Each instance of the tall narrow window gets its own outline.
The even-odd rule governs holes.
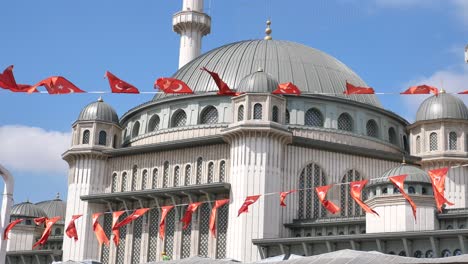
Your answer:
[[[165,163],[164,161],[163,176],[163,188],[166,188],[168,186],[169,176],[169,163],[167,160]]]
[[[190,165],[186,165],[185,170],[185,175],[184,184],[185,186],[190,185],[191,173],[191,167]]]
[[[324,208],[320,205],[318,198],[314,195],[314,191],[315,187],[322,186],[326,185],[325,177],[320,167],[316,164],[310,163],[303,169],[299,177],[299,183],[298,187],[299,191],[299,219],[315,219],[326,216],[326,212]]]
[[[89,144],[90,138],[90,132],[89,130],[85,130],[83,133],[82,145],[83,144]]]
[[[117,148],[117,135],[114,135],[113,140],[113,145],[112,143],[113,148]]]
[[[132,171],[132,178],[131,191],[135,191],[137,188],[137,167],[138,166],[134,165]]]
[[[115,172],[112,176],[111,190],[112,194],[113,192],[117,192],[118,188],[118,177],[116,173]]]
[[[112,226],[112,215],[110,214],[104,214],[103,228],[105,233],[107,237],[110,237],[111,236]],[[101,262],[104,264],[109,264],[110,262],[110,256],[109,247],[103,244],[101,247]],[[14,263],[22,263],[18,261]]]
[[[343,177],[341,182],[344,183],[340,185],[340,208],[342,208],[341,213],[342,216],[359,216],[363,215],[363,211],[357,203],[351,198],[350,193],[350,185],[345,183],[362,180],[360,173],[355,170],[349,170]],[[362,195],[362,200],[366,199],[364,191]]]
[[[279,111],[277,106],[273,106],[272,113],[272,121],[275,122],[279,122]]]
[[[209,229],[210,206],[208,203],[204,203],[200,206],[199,221],[199,250],[198,255],[202,257],[207,257],[208,255],[208,251]]]
[[[159,225],[157,224],[150,224],[149,226],[148,237],[149,235],[148,242],[148,261],[156,261],[158,254],[159,256],[157,249],[157,244],[159,239],[158,236]],[[149,211],[150,223],[159,223],[159,208],[154,208]]]
[[[216,252],[216,258],[218,259],[222,259],[226,258],[227,238],[228,219],[229,215],[229,207],[230,206],[226,205],[218,209],[218,214],[216,223],[217,223],[216,233],[217,237]]]
[[[319,110],[315,108],[311,108],[306,112],[305,117],[304,123],[306,126],[319,127],[323,127],[324,125],[324,119],[322,114]]]
[[[434,132],[430,134],[430,141],[429,143],[430,147],[430,151],[434,151],[438,150],[438,142],[437,133]]]
[[[127,229],[127,225],[125,225],[120,228],[120,241],[117,247],[116,251],[116,264],[125,264],[125,255],[126,241]],[[127,211],[120,216],[119,221],[121,221],[127,217],[128,215]]]
[[[257,120],[261,120],[262,118],[262,105],[260,103],[256,103],[254,106],[253,111],[254,109],[253,114],[253,119]]]
[[[409,146],[408,142],[407,137],[405,134],[403,137],[403,145],[405,152],[409,153]]]
[[[152,180],[152,189],[156,189],[158,184],[158,169],[156,168],[153,169]]]
[[[190,221],[188,227],[182,230],[182,243],[181,257],[182,259],[190,257],[191,244],[191,240],[192,224],[191,226],[192,221]],[[183,206],[182,208],[183,210],[181,211],[185,212],[187,208],[187,206]]]
[[[224,160],[220,162],[219,175],[219,181],[221,182],[225,182],[226,180],[226,163]]]
[[[138,121],[134,123],[132,131],[132,137],[134,138],[138,136],[139,134],[140,127],[140,123]]]
[[[187,116],[184,110],[179,110],[173,115],[172,120],[172,127],[181,127],[186,125],[187,120]]]
[[[123,192],[127,191],[127,174],[128,173],[124,172],[122,174],[122,180],[121,191]]]
[[[286,109],[285,116],[285,122],[286,124],[290,124],[290,114],[289,110]]]
[[[167,214],[166,221],[166,229],[164,243],[164,248],[167,255],[171,258],[173,258],[174,241],[175,229],[175,209],[173,209]]]
[[[416,139],[416,153],[420,153],[421,151],[421,140],[420,136],[417,136]]]
[[[147,188],[148,175],[148,171],[147,170],[143,170],[142,175],[142,180],[141,187],[142,185],[141,189],[144,190]]]
[[[196,177],[196,184],[201,184],[202,174],[202,166],[203,160],[200,156],[197,160]]]
[[[207,183],[212,183],[214,178],[214,163],[212,162],[211,161],[208,165],[208,170]]]
[[[99,133],[98,144],[101,145],[106,145],[107,141],[107,135],[105,131],[100,131]]]
[[[148,125],[148,132],[151,132],[159,130],[160,120],[159,116],[155,114],[150,119]]]
[[[180,176],[180,167],[178,166],[177,165],[174,169],[174,179],[173,186],[175,187],[179,186]]]
[[[379,133],[378,128],[378,126],[375,120],[371,119],[367,121],[366,128],[367,136],[377,138]]]
[[[240,121],[244,120],[244,106],[242,105],[240,105],[238,109],[238,121]]]
[[[453,131],[449,133],[449,150],[457,150],[457,136],[456,132],[453,132]]]
[[[388,135],[389,141],[391,144],[397,145],[397,137],[395,129],[392,127],[390,127],[388,131]]]
[[[338,121],[338,129],[341,130],[352,132],[353,130],[353,121],[351,116],[347,113],[343,113],[339,116]]]
[[[202,111],[201,116],[201,124],[214,124],[218,122],[218,113],[217,109],[213,106],[208,106]]]
[[[142,239],[143,225],[143,217],[140,217],[134,221],[133,230],[132,252],[132,263],[140,263],[140,255]]]

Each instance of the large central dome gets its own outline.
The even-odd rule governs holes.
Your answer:
[[[235,89],[243,78],[261,68],[280,83],[292,82],[298,86],[302,93],[324,93],[328,95],[344,98],[380,107],[380,103],[375,95],[356,95],[346,96],[342,94],[345,88],[346,81],[359,86],[366,86],[364,81],[348,67],[333,57],[321,51],[293,42],[277,40],[247,40],[226,45],[205,53],[187,64],[176,72],[173,77],[185,81],[195,93],[213,92],[217,90],[216,85],[208,74],[200,70],[201,66],[218,73],[231,88]],[[166,97],[167,95],[158,94],[155,99]]]

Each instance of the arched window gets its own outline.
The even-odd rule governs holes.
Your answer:
[[[83,133],[82,144],[89,144],[90,138],[90,132],[89,130],[85,130]]]
[[[121,191],[123,192],[127,191],[127,173],[125,172],[123,172],[122,176],[122,180]]]
[[[448,230],[452,230],[453,228],[453,226],[451,225],[449,225],[445,228]]]
[[[60,228],[56,228],[55,231],[55,235],[57,236],[61,235],[61,229]]]
[[[408,189],[408,193],[411,194],[415,194],[416,192],[415,193],[415,188],[413,186],[409,186]]]
[[[98,144],[101,145],[106,145],[107,139],[107,133],[104,131],[100,131],[99,133]]]
[[[462,251],[459,249],[455,249],[453,255],[453,256],[457,256],[462,255]]]
[[[453,131],[449,133],[449,150],[457,150],[457,136],[456,132],[453,132]]]
[[[399,256],[406,256],[406,251],[400,251]]]
[[[203,160],[200,156],[197,160],[196,169],[196,184],[201,184],[202,174],[202,166]]]
[[[353,132],[353,120],[351,116],[347,113],[343,113],[339,116],[338,121],[338,129],[341,130]]]
[[[244,106],[242,105],[241,104],[238,108],[238,121],[240,121],[244,120]]]
[[[414,257],[417,258],[421,258],[422,256],[422,252],[419,250],[418,250],[414,252]]]
[[[272,121],[275,122],[279,122],[279,111],[277,106],[273,106],[272,113]]]
[[[153,169],[152,180],[152,189],[156,189],[158,184],[158,169],[156,168]]]
[[[438,150],[438,142],[437,133],[434,132],[430,134],[430,139],[429,137],[430,141],[429,143],[430,149],[430,151],[434,151]]]
[[[134,165],[132,171],[132,178],[131,191],[135,191],[137,188],[137,172],[138,170],[136,165]]]
[[[409,153],[409,145],[407,140],[407,136],[405,135],[403,135],[403,145],[405,152]]]
[[[317,164],[311,163],[306,166],[302,171],[299,177],[298,192],[299,196],[298,217],[300,219],[317,219],[326,216],[326,210],[320,203],[314,192],[315,187],[322,186],[326,185],[326,179],[324,174],[321,168]]]
[[[112,176],[111,191],[112,192],[117,192],[118,188],[118,178],[116,173],[115,172]]]
[[[143,170],[142,175],[142,180],[141,187],[142,185],[141,189],[144,190],[147,188],[148,175],[148,171],[147,170]]]
[[[208,165],[208,172],[207,183],[212,183],[214,179],[214,163],[212,162],[211,161]]]
[[[286,124],[290,124],[290,114],[289,110],[286,109],[285,116],[285,122]]]
[[[163,174],[163,188],[166,188],[168,186],[169,176],[169,163],[167,160],[165,163],[164,161]]]
[[[219,175],[219,181],[221,182],[225,182],[226,178],[226,163],[224,160],[220,162]]]
[[[400,192],[399,188],[395,187],[394,186],[393,193],[395,194],[399,194]]]
[[[174,181],[173,186],[175,187],[179,186],[180,176],[180,167],[178,166],[177,165],[174,169]]]
[[[392,127],[391,126],[388,130],[388,134],[389,142],[392,144],[397,145],[397,138],[395,129]]]
[[[116,148],[117,146],[117,135],[114,135],[113,138],[113,148]]]
[[[427,252],[426,250],[425,257],[428,258],[433,258],[434,256],[434,254],[432,250],[428,250]]]
[[[427,194],[427,189],[423,187],[422,190],[422,194]]]
[[[186,186],[190,184],[191,174],[191,167],[190,165],[186,165],[185,170],[185,176],[184,185]]]
[[[421,151],[421,140],[420,136],[417,136],[416,139],[416,153],[420,153]]]
[[[319,127],[323,127],[324,125],[324,119],[322,114],[319,110],[315,108],[311,108],[306,112],[305,117],[304,123],[306,126]]]
[[[140,127],[140,123],[138,121],[134,123],[132,130],[132,138],[134,138],[138,136],[139,134]]]
[[[358,204],[351,198],[350,193],[350,184],[340,184],[340,198],[341,216],[359,216],[364,215],[364,212]],[[341,181],[343,183],[347,183],[355,181],[359,181],[363,179],[362,178],[359,172],[355,170],[349,170],[343,177]],[[362,201],[366,200],[365,192],[362,192]]]
[[[201,124],[214,124],[218,122],[218,113],[217,109],[213,106],[208,106],[202,111],[201,116]]]
[[[148,125],[148,132],[158,131],[160,123],[160,119],[158,115],[156,114],[150,118]]]
[[[371,137],[378,138],[379,133],[378,126],[375,120],[371,119],[367,122],[366,126],[366,130],[367,136]]]
[[[187,120],[187,116],[184,110],[179,110],[173,115],[172,120],[172,127],[181,127],[186,125]]]
[[[254,106],[253,113],[253,119],[257,120],[261,120],[262,118],[262,105],[260,103],[256,103]]]
[[[443,257],[448,257],[452,255],[449,249],[444,249],[441,253],[441,257],[445,258]]]

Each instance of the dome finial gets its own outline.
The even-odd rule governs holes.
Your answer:
[[[104,102],[101,96],[100,95],[97,101],[100,102]]]
[[[447,92],[446,91],[444,88],[441,88],[439,92],[439,94],[443,94]]]
[[[266,35],[264,38],[266,40],[272,40],[272,39],[271,35],[272,31],[270,27],[271,23],[270,19],[269,19],[266,21],[267,27],[265,31]]]

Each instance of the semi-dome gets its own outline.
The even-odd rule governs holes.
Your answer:
[[[427,172],[417,167],[411,165],[405,164],[401,164],[384,172],[382,175],[375,180],[372,181],[370,185],[376,185],[386,183],[390,183],[389,177],[407,174],[405,181],[405,183],[429,183],[430,185],[430,180],[429,176]]]
[[[432,120],[437,119],[443,119],[447,118],[452,119],[463,119],[468,120],[468,109],[462,100],[453,95],[442,92],[436,96],[435,95],[428,98],[421,104],[417,112],[416,117],[416,121]]]
[[[27,202],[20,203],[13,206],[12,207],[10,213],[11,216],[20,217],[36,218],[41,217],[48,217],[44,210],[38,206],[27,201]]]
[[[119,122],[118,116],[115,110],[109,105],[102,100],[100,97],[96,102],[91,103],[84,107],[79,116],[77,121],[101,121],[110,122],[118,124]]]
[[[245,93],[266,92],[272,93],[278,86],[278,82],[269,74],[264,72],[262,68],[259,68],[257,71],[248,75],[241,80],[237,88],[237,92]]]
[[[45,213],[46,213],[47,217],[51,218],[56,216],[60,216],[62,217],[59,223],[64,221],[66,213],[66,203],[63,201],[57,196],[56,199],[52,200],[45,201],[37,203],[36,206],[40,207]]]
[[[363,80],[347,66],[335,58],[321,51],[294,42],[278,40],[248,40],[230,44],[217,48],[202,55],[187,64],[176,72],[173,77],[184,81],[196,93],[204,93],[217,91],[217,87],[209,74],[199,69],[203,67],[218,73],[221,78],[233,89],[241,88],[240,84],[242,79],[256,71],[259,67],[263,68],[264,72],[269,74],[279,83],[293,82],[303,93],[322,93],[380,107],[381,103],[375,95],[342,95],[345,88],[346,81],[358,86],[367,86]],[[172,95],[156,94],[155,100]],[[264,87],[265,90],[254,92],[270,92],[268,87]]]

